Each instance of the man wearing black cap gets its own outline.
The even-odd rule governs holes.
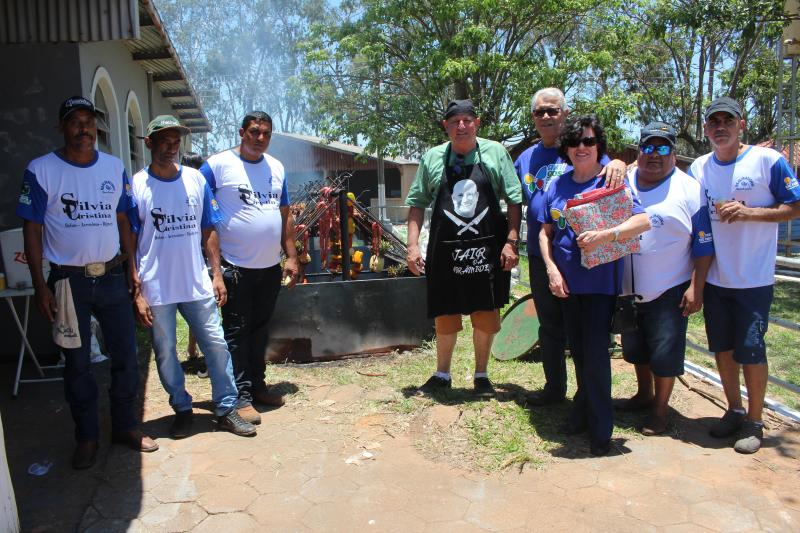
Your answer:
[[[139,383],[135,327],[129,291],[137,290],[133,276],[126,282],[123,267],[124,260],[133,266],[134,256],[126,213],[135,208],[123,164],[118,158],[96,151],[97,120],[94,104],[77,95],[64,101],[60,106],[58,127],[65,141],[62,148],[31,161],[25,172],[16,214],[24,219],[25,249],[39,310],[51,323],[58,312],[73,307],[79,330],[80,347],[65,349],[64,387],[76,427],[75,436],[77,443],[71,462],[75,469],[89,468],[95,463],[99,439],[98,390],[90,365],[90,318],[93,313],[98,318],[111,358],[111,389],[112,441],[122,443],[142,452],[155,451],[159,445],[139,431],[135,406]],[[42,255],[52,264],[49,280],[43,279]],[[58,302],[54,295],[56,284],[62,297]]]
[[[137,238],[137,271],[141,284],[141,290],[136,299],[136,315],[144,326],[151,328],[154,351],[159,375],[176,415],[169,430],[174,439],[189,436],[192,423],[192,396],[186,391],[184,374],[176,354],[176,312],[180,312],[195,335],[205,358],[211,385],[218,427],[242,436],[256,435],[256,427],[241,418],[236,409],[237,395],[231,358],[224,336],[218,310],[226,301],[227,293],[221,273],[219,243],[214,225],[222,220],[212,192],[199,170],[177,164],[183,136],[190,131],[174,117],[162,114],[148,124],[145,142],[151,154],[151,164],[133,176],[131,187],[137,209],[129,219]],[[201,244],[213,275],[209,278],[201,249]]]
[[[765,337],[773,294],[775,260],[777,249],[777,223],[800,217],[800,183],[782,155],[773,149],[743,144],[740,139],[746,124],[739,103],[727,96],[715,100],[706,108],[704,130],[714,151],[696,159],[689,172],[702,186],[708,201],[716,258],[710,269],[704,295],[704,312],[709,348],[714,353],[728,404],[728,411],[709,431],[717,439],[736,435],[734,449],[741,453],[755,453],[760,449],[763,433],[762,412],[768,376]],[[743,373],[748,395],[748,410],[743,409],[739,378],[740,367]]]
[[[638,387],[637,394],[620,405],[623,410],[652,409],[641,430],[647,436],[662,434],[667,428],[668,404],[676,376],[683,374],[688,316],[702,308],[704,287],[714,250],[706,200],[699,183],[675,166],[676,132],[670,125],[654,121],[641,129],[637,167],[629,173],[628,182],[645,208],[652,228],[640,236],[641,251],[625,258],[623,292],[641,296],[637,301],[637,329],[622,334],[623,354],[626,361],[635,365]]]
[[[450,141],[430,150],[424,155],[406,201],[409,208],[407,261],[412,274],[426,273],[428,292],[428,315],[435,320],[437,339],[437,371],[419,390],[426,394],[451,388],[450,366],[462,315],[471,315],[475,356],[474,390],[479,397],[492,397],[495,392],[487,373],[488,360],[494,336],[500,328],[499,310],[507,303],[510,285],[510,270],[517,264],[522,194],[510,157],[504,147],[496,142],[476,137],[480,123],[471,100],[454,100],[449,103],[442,124]],[[424,260],[418,243],[425,209],[433,203],[427,252]],[[507,219],[500,209],[500,198],[507,203]]]

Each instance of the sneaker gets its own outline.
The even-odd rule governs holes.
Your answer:
[[[476,397],[481,398],[493,398],[496,396],[496,392],[491,382],[488,377],[479,377],[474,379],[474,393]]]
[[[169,429],[170,436],[174,439],[180,439],[188,437],[190,434],[193,421],[193,414],[192,410],[187,410],[185,411],[180,411],[175,414],[173,421]]]
[[[763,424],[754,422],[749,420],[745,420],[742,424],[736,441],[734,445],[734,450],[739,453],[746,454],[756,453],[760,449],[763,436]]]
[[[217,422],[218,428],[226,430],[240,436],[255,436],[257,429],[254,425],[244,420],[239,414],[236,409],[232,409],[229,413],[223,416],[218,417]]]
[[[425,395],[430,395],[437,392],[451,389],[452,381],[433,375],[421,386],[418,388],[418,392]]]
[[[205,357],[201,357],[203,358],[199,358],[197,368],[197,376],[201,378],[208,378],[208,371],[206,362]]]
[[[244,421],[254,425],[259,425],[262,421],[260,413],[251,405],[248,405],[243,407],[237,408],[238,413]]]
[[[732,410],[728,410],[710,429],[709,433],[712,437],[719,438],[725,438],[730,436],[737,432],[741,428],[746,416],[744,412],[740,412]]]

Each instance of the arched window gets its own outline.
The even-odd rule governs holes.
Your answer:
[[[128,95],[127,104],[127,134],[129,153],[129,160],[126,164],[129,174],[132,175],[140,170],[145,166],[144,151],[144,145],[143,140],[139,137],[143,137],[143,125],[141,111],[138,100],[134,92],[130,91]]]
[[[107,70],[102,66],[97,68],[93,79],[91,97],[101,119],[98,123],[97,149],[124,159],[121,139],[119,109],[115,92],[110,76]]]
[[[102,90],[98,88],[95,92],[93,100],[98,117],[97,126],[97,150],[107,153],[113,154],[111,147],[111,133],[109,127],[109,120],[108,107],[104,96]]]

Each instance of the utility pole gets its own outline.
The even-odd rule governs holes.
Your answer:
[[[378,218],[381,224],[387,223],[386,212],[385,170],[384,166],[383,149],[383,143],[379,141],[377,144],[377,169],[378,191],[378,201],[379,205],[378,214]],[[377,83],[378,91],[376,108],[378,119],[382,123],[381,84],[381,80],[382,72],[379,72]]]

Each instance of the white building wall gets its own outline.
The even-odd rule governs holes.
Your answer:
[[[107,100],[112,92],[114,103],[113,116],[110,121],[112,153],[124,161],[129,174],[140,169],[132,168],[128,138],[127,121],[127,114],[133,100],[140,113],[144,130],[151,119],[158,115],[167,114],[177,116],[168,99],[164,98],[156,86],[152,87],[152,95],[148,95],[148,75],[132,58],[130,52],[121,41],[79,44],[80,69],[83,94],[90,98],[94,97],[94,92],[99,85]],[[149,164],[149,152],[142,145],[144,165]],[[187,147],[192,145],[187,138]]]

